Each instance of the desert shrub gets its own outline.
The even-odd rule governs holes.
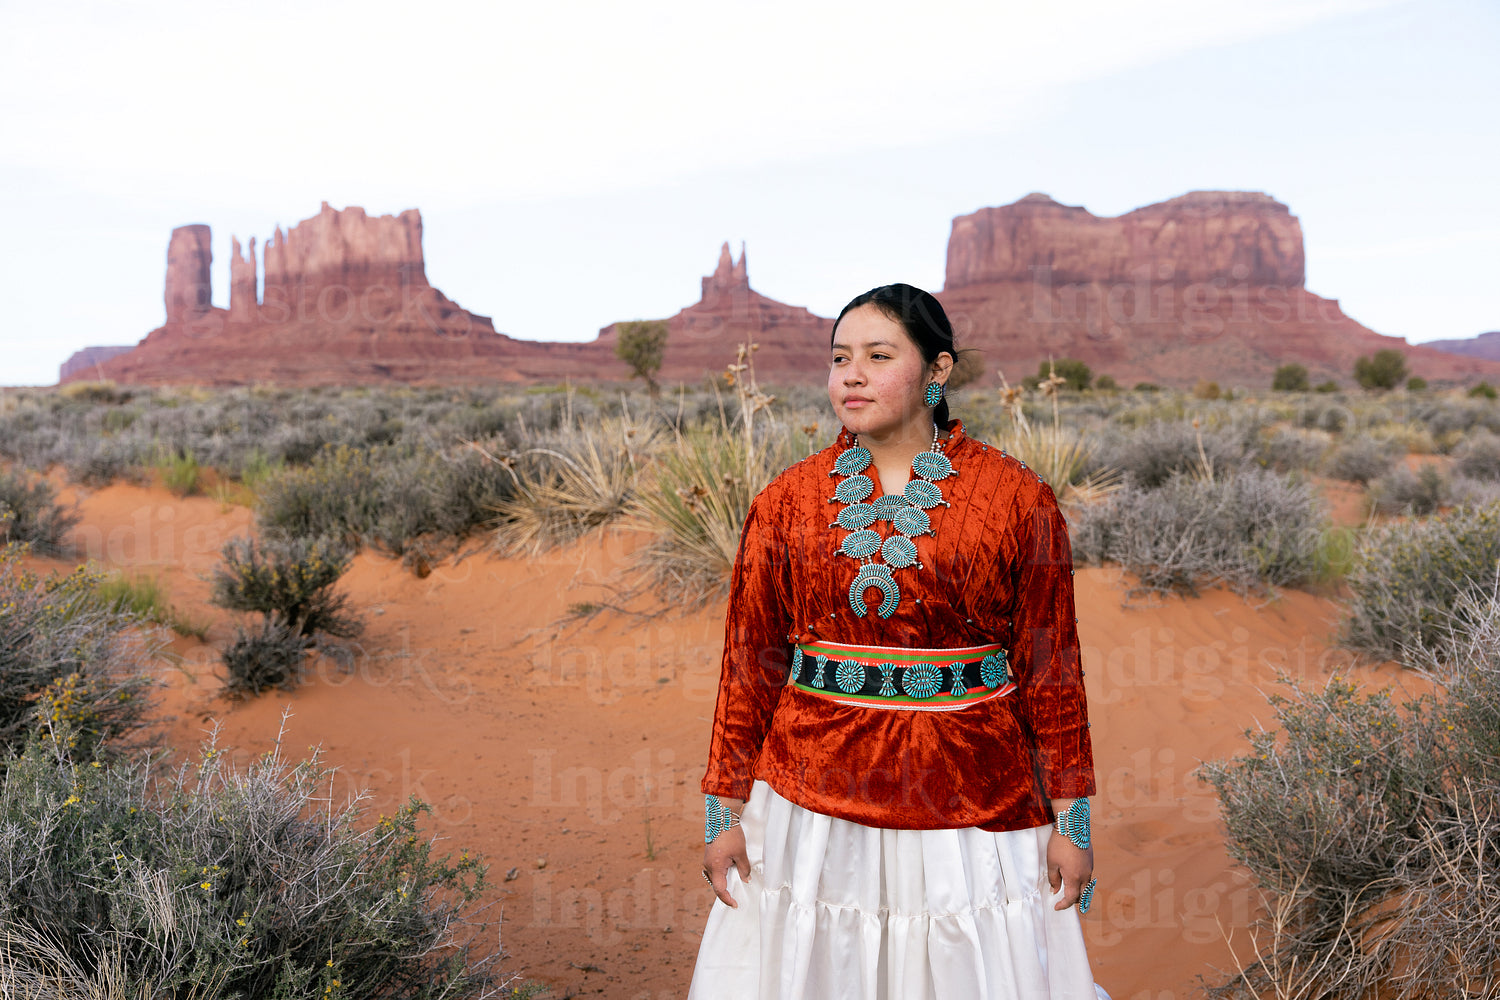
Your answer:
[[[237,770],[212,740],[194,761],[171,770],[152,757],[88,763],[57,754],[46,742],[34,742],[9,763],[0,797],[0,926],[7,948],[3,981],[15,995],[42,996],[315,997],[452,998],[494,995],[501,985],[482,962],[472,962],[460,929],[484,883],[485,866],[471,855],[438,855],[417,826],[426,806],[415,800],[362,829],[361,797],[339,806],[331,797],[333,773],[317,756],[291,765],[276,748]]]
[[[1389,390],[1400,384],[1407,374],[1407,367],[1404,355],[1399,351],[1392,349],[1383,349],[1370,356],[1361,357],[1356,360],[1353,375],[1362,388]]]
[[[1495,433],[1500,433],[1500,411],[1480,400],[1445,396],[1422,402],[1414,408],[1414,417],[1425,424],[1437,439],[1456,432],[1465,433],[1479,425]]]
[[[156,651],[154,641],[133,631],[137,619],[106,606],[96,595],[97,576],[82,567],[69,575],[44,580],[20,567],[18,547],[0,547],[0,753],[13,749],[44,724],[66,725],[85,750],[108,740],[124,741],[142,727],[151,704],[152,681],[148,669]]]
[[[1407,379],[1405,387],[1410,392],[1422,392],[1428,390],[1428,384],[1427,380],[1419,376],[1412,376]]]
[[[1441,996],[1493,996],[1500,985],[1500,887],[1477,875],[1500,835],[1500,590],[1493,585],[1461,594],[1443,626],[1441,641],[1407,649],[1405,658],[1434,680],[1434,693],[1397,708],[1386,693],[1365,694],[1336,676],[1322,689],[1275,698],[1280,730],[1249,732],[1250,753],[1206,766],[1203,773],[1219,793],[1231,853],[1258,881],[1268,904],[1255,941],[1258,951],[1235,978],[1208,990],[1211,997],[1382,997],[1417,1000]]]
[[[1272,390],[1277,391],[1306,392],[1309,388],[1308,372],[1305,366],[1295,363],[1290,363],[1278,367],[1275,371],[1272,382]]]
[[[317,453],[305,467],[287,467],[277,474],[268,475],[258,491],[257,521],[265,533],[287,539],[327,537],[354,544],[379,514],[375,500],[375,472],[366,451],[348,447],[333,447]]]
[[[1313,391],[1325,394],[1329,394],[1337,392],[1340,388],[1335,380],[1326,380],[1315,386]]]
[[[1495,388],[1485,381],[1481,381],[1469,389],[1467,393],[1469,398],[1477,399],[1481,399],[1493,401],[1500,395]]]
[[[1390,444],[1362,435],[1345,440],[1333,451],[1328,461],[1328,474],[1334,478],[1362,484],[1367,484],[1390,471],[1396,460],[1396,456]]]
[[[309,641],[307,637],[275,616],[267,616],[254,628],[237,627],[235,639],[222,651],[221,660],[227,675],[225,685],[229,691],[239,694],[254,695],[273,687],[289,690],[300,681]]]
[[[1424,516],[1434,512],[1447,501],[1450,492],[1447,480],[1435,466],[1427,464],[1415,472],[1403,466],[1396,467],[1370,484],[1370,497],[1374,509],[1382,513]]]
[[[496,506],[509,498],[515,490],[515,474],[483,443],[446,449],[395,447],[368,449],[339,446],[322,450],[306,467],[286,467],[266,475],[258,490],[257,520],[266,534],[286,538],[328,536],[352,545],[369,542],[397,555],[405,554],[417,539],[427,536],[458,539],[492,520]]]
[[[1148,423],[1126,434],[1117,431],[1105,437],[1098,450],[1101,461],[1116,469],[1138,486],[1149,489],[1161,486],[1175,474],[1200,471],[1205,464],[1220,473],[1242,466],[1252,452],[1255,428],[1230,426],[1215,428],[1205,428],[1186,421]]]
[[[1437,441],[1428,428],[1419,422],[1389,421],[1369,428],[1367,432],[1370,436],[1389,445],[1396,453],[1419,454],[1432,454],[1438,450]]]
[[[1329,438],[1325,433],[1284,428],[1277,428],[1261,441],[1258,451],[1258,460],[1261,465],[1282,473],[1300,470],[1308,470],[1316,468],[1329,448]]]
[[[1447,482],[1448,501],[1454,506],[1484,507],[1500,501],[1500,480],[1476,479],[1464,476],[1454,476]]]
[[[1075,558],[1084,563],[1116,562],[1136,575],[1143,589],[1155,591],[1186,590],[1221,583],[1243,591],[1292,584],[1314,577],[1318,567],[1318,550],[1323,518],[1317,499],[1306,482],[1250,468],[1232,476],[1210,480],[1177,475],[1158,489],[1149,490],[1132,483],[1099,503],[1081,508],[1075,515],[1071,531]]]
[[[652,448],[648,431],[627,424],[597,431],[578,429],[552,447],[530,448],[514,457],[516,485],[513,495],[494,506],[498,544],[504,551],[536,553],[578,537],[621,517],[632,507],[640,464]]]
[[[7,541],[24,543],[40,554],[59,554],[65,538],[79,520],[76,514],[63,508],[56,502],[54,489],[48,481],[18,469],[0,470],[0,545]]]
[[[324,539],[272,539],[259,542],[241,536],[228,541],[221,552],[222,563],[214,568],[211,602],[227,609],[276,616],[299,635],[311,638],[320,633],[345,639],[359,634],[364,625],[348,607],[348,596],[333,589],[350,564],[350,552],[337,542]]]
[[[1120,387],[1117,381],[1111,376],[1107,374],[1101,374],[1094,380],[1093,387],[1099,391],[1110,392],[1118,391]]]
[[[1333,402],[1313,401],[1300,411],[1299,423],[1304,428],[1321,430],[1331,433],[1340,433],[1346,429],[1350,422],[1351,412],[1344,404]]]
[[[1453,452],[1455,473],[1475,479],[1500,480],[1500,436],[1481,430],[1466,438]]]
[[[1192,391],[1195,398],[1203,400],[1215,400],[1220,398],[1222,394],[1221,389],[1217,382],[1199,378]]]
[[[1492,584],[1500,558],[1500,502],[1484,507],[1461,507],[1440,516],[1379,527],[1365,536],[1356,552],[1355,563],[1347,579],[1351,595],[1341,641],[1351,648],[1386,659],[1402,657],[1405,650],[1439,649],[1463,594]]]

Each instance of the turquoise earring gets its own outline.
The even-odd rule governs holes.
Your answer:
[[[935,380],[933,380],[926,385],[924,393],[924,404],[930,407],[935,407],[942,401],[944,393],[944,389],[943,385]]]

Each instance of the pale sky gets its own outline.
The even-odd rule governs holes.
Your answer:
[[[952,217],[1039,191],[1108,216],[1197,189],[1263,190],[1292,207],[1307,237],[1308,286],[1377,331],[1420,341],[1500,329],[1500,191],[1500,10],[1485,0],[1323,0],[940,3],[914,16],[909,4],[820,2],[491,4],[297,3],[82,3],[26,5],[0,0],[0,208],[7,223],[0,272],[0,384],[50,384],[70,352],[88,344],[134,343],[163,320],[162,281],[170,229],[198,221],[214,227],[214,303],[227,306],[229,243],[313,216],[323,200],[380,214],[422,209],[428,278],[449,296],[515,337],[583,341],[614,320],[668,315],[693,301],[724,240],[748,245],[751,282],[761,293],[832,316],[852,294],[895,279],[940,289]]]

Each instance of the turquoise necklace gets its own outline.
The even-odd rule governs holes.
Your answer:
[[[848,602],[853,611],[864,618],[869,613],[863,592],[873,586],[883,594],[876,614],[887,619],[898,609],[901,594],[892,571],[912,567],[922,568],[913,538],[932,533],[929,511],[940,505],[949,506],[936,483],[955,474],[951,462],[942,452],[936,425],[931,446],[912,460],[912,477],[900,494],[887,494],[870,501],[875,481],[865,473],[874,460],[869,450],[859,445],[856,435],[851,445],[837,456],[829,476],[843,476],[828,502],[846,504],[829,527],[839,527],[849,532],[836,552],[858,561],[860,567],[848,590]],[[896,533],[885,539],[870,526],[878,520],[890,521]]]

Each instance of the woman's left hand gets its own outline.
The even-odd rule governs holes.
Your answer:
[[[1047,850],[1047,868],[1049,885],[1054,893],[1061,888],[1065,891],[1062,899],[1054,905],[1054,910],[1063,910],[1077,903],[1084,887],[1093,876],[1094,861],[1092,847],[1083,850],[1054,829],[1049,839]]]

